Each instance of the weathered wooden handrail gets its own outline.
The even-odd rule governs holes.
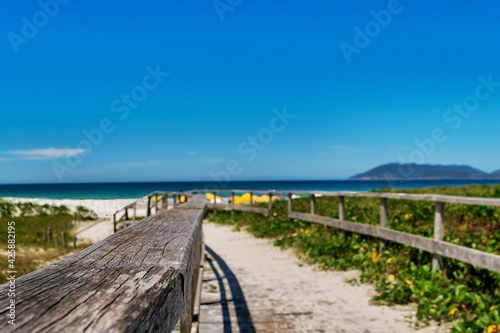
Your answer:
[[[190,332],[195,291],[202,251],[202,221],[206,211],[206,200],[203,195],[195,196],[188,202],[170,210],[164,210],[133,225],[74,255],[17,279],[15,303],[17,317],[15,326],[9,325],[6,319],[0,322],[0,332],[147,332],[170,332],[181,318],[181,332]],[[0,316],[7,319],[9,297],[0,297]],[[9,291],[9,284],[2,284],[0,288],[0,293],[5,296]]]
[[[500,207],[500,199],[443,195],[425,194],[390,193],[338,191],[334,192],[320,191],[278,191],[232,190],[219,190],[219,192],[230,193],[233,199],[231,204],[209,202],[208,207],[216,209],[257,213],[272,216],[272,200],[269,200],[268,209],[252,206],[234,205],[234,193],[253,193],[273,195],[283,194],[288,200],[288,218],[297,219],[314,223],[318,223],[338,228],[342,234],[346,231],[358,233],[379,238],[383,241],[391,241],[427,251],[433,254],[432,264],[433,272],[442,269],[441,255],[496,272],[500,274],[500,256],[482,251],[473,249],[463,246],[452,244],[444,241],[444,235],[445,207],[446,203],[454,203],[470,205],[483,205]],[[427,201],[436,202],[434,221],[434,238],[429,238],[389,229],[387,217],[387,199]],[[345,197],[359,197],[378,198],[380,202],[380,226],[369,225],[345,220]],[[318,196],[337,196],[339,200],[339,219],[316,215],[316,203],[314,199]],[[311,196],[311,214],[293,212],[292,194],[305,194]],[[209,192],[206,190],[196,190],[200,192]],[[217,193],[210,189],[209,193]]]

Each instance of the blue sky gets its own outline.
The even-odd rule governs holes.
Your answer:
[[[468,164],[489,172],[500,168],[500,82],[500,51],[497,40],[500,34],[499,3],[486,1],[325,1],[316,2],[255,0],[179,1],[42,1],[6,2],[0,15],[1,92],[0,105],[0,183],[30,183],[201,180],[229,176],[231,180],[274,179],[342,179],[383,163],[405,161],[439,164]],[[449,109],[466,102],[468,109],[460,113]],[[446,140],[434,140],[432,132],[438,130]],[[345,55],[345,44],[356,51]]]

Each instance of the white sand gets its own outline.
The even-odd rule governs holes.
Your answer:
[[[112,199],[108,200],[86,199],[51,199],[29,198],[18,198],[6,197],[5,199],[11,202],[31,202],[42,205],[46,204],[59,206],[64,205],[68,207],[72,212],[76,212],[76,207],[83,206],[90,210],[92,210],[99,216],[99,221],[86,221],[78,224],[76,234],[78,242],[84,241],[85,242],[94,243],[104,239],[113,233],[113,226],[112,217],[114,213],[131,203],[139,200],[136,212],[137,216],[146,216],[146,198],[136,199]],[[130,215],[133,210],[129,210]]]
[[[234,232],[230,226],[222,226],[211,223],[203,223],[205,243],[221,257],[235,274],[240,284],[254,323],[259,323],[259,313],[269,313],[281,315],[295,313],[299,315],[286,317],[290,332],[311,332],[315,331],[336,332],[417,332],[409,326],[407,316],[412,316],[415,312],[415,308],[410,306],[391,307],[387,306],[374,306],[369,304],[370,299],[375,293],[374,287],[367,284],[356,286],[349,285],[346,281],[358,276],[360,272],[354,271],[342,272],[318,270],[312,266],[304,264],[289,250],[283,251],[271,244],[269,240],[255,238],[247,232]],[[426,333],[450,331],[444,327],[430,326],[417,331]]]
[[[28,198],[17,198],[7,197],[3,199],[13,202],[31,202],[42,205],[46,204],[59,206],[64,205],[68,207],[73,212],[75,211],[77,206],[83,206],[94,211],[98,215],[100,219],[111,219],[113,214],[118,210],[137,200],[145,200],[143,199],[114,199],[108,200],[86,199],[50,199]],[[146,215],[142,212],[141,217]]]

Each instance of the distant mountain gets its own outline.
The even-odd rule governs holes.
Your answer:
[[[494,171],[489,175],[491,175],[495,176],[500,177],[500,169],[499,169],[495,171]]]
[[[389,163],[374,168],[366,172],[358,174],[349,178],[349,180],[381,180],[396,179],[421,180],[444,179],[489,179],[500,178],[500,170],[494,172],[489,174],[473,167],[465,165],[442,165],[420,164],[409,164]]]

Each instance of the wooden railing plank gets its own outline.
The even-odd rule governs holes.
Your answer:
[[[335,219],[327,217],[303,213],[293,212],[290,217],[310,222],[324,224],[343,230],[380,238],[409,246],[454,259],[473,265],[488,269],[495,272],[500,273],[500,256],[485,252],[453,244],[399,231],[383,228],[376,226]]]
[[[198,264],[201,246],[201,224],[206,211],[206,199],[202,195],[172,210],[163,211],[131,226],[76,254],[51,265],[21,277],[17,280],[16,305],[16,326],[8,325],[7,320],[0,322],[0,332],[52,332],[67,331],[78,332],[87,331],[114,332],[171,331],[189,303],[193,271]],[[0,298],[0,316],[5,316],[9,298]],[[0,288],[0,293],[7,294],[9,285],[4,283]]]
[[[345,191],[293,191],[293,194],[304,195],[329,196],[355,197],[380,198],[407,200],[426,201],[464,204],[473,205],[478,205],[495,206],[500,207],[500,198],[491,198],[471,197],[447,195],[421,194],[402,193],[380,192],[367,192]],[[268,194],[270,191],[246,190],[232,190],[223,191],[225,192],[246,193],[250,192],[260,194]],[[282,190],[284,191],[278,190],[272,192],[274,196],[281,195],[285,197],[290,191]],[[208,192],[208,190],[196,190],[203,192],[203,191]]]

